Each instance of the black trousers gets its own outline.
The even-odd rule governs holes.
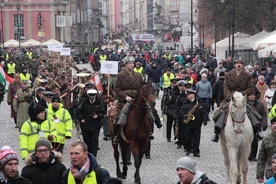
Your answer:
[[[81,129],[82,131],[83,139],[85,143],[86,143],[88,148],[88,152],[92,154],[96,157],[97,157],[97,153],[99,142],[99,136],[100,128],[98,129],[96,129],[92,131],[88,131],[83,128]]]
[[[251,151],[249,157],[254,158],[258,157],[257,156],[258,146],[258,140],[255,134],[254,133],[254,138],[251,144]]]
[[[178,145],[183,145],[184,149],[187,150],[186,145],[186,141],[187,143],[185,135],[186,128],[186,124],[184,124],[182,118],[180,121],[179,119],[178,126],[178,141],[179,139],[178,143],[179,141]]]
[[[167,128],[166,126],[167,130],[167,140],[171,140],[171,131],[173,126],[174,120],[172,116],[171,115],[167,115]],[[174,132],[174,129],[173,130]]]
[[[193,129],[192,129],[188,126],[186,126],[185,131],[186,148],[187,151],[190,152],[191,152],[192,149],[194,154],[199,154],[200,152],[199,148],[200,144],[201,130],[201,128]]]

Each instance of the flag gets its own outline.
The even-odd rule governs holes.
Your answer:
[[[0,67],[0,82],[2,82],[4,84],[5,88],[5,92],[7,92],[10,82],[11,84],[14,80],[15,79],[7,75],[5,71],[3,69],[1,65]]]
[[[99,75],[99,73],[96,74],[91,76],[93,77],[90,78],[90,81],[94,83],[98,91],[101,92],[103,91],[102,86]]]

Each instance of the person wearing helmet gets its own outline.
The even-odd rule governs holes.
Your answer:
[[[115,85],[115,93],[118,98],[118,100],[115,119],[116,124],[114,124],[114,143],[117,144],[119,143],[119,139],[117,135],[118,135],[119,125],[116,125],[119,119],[119,116],[123,107],[124,107],[127,102],[131,102],[136,95],[136,94],[138,90],[144,83],[143,79],[141,74],[134,72],[134,63],[135,59],[131,56],[128,56],[123,59],[124,66],[125,64],[125,69],[122,71],[118,73],[117,78]]]
[[[219,138],[219,134],[224,125],[225,113],[223,112],[227,109],[228,105],[229,104],[226,103],[230,101],[232,96],[235,91],[241,92],[244,95],[246,95],[254,93],[255,91],[252,79],[252,75],[245,70],[244,67],[244,61],[240,58],[238,56],[238,59],[233,61],[234,65],[234,69],[233,69],[225,75],[225,79],[223,88],[224,92],[224,100],[222,103],[221,108],[216,111],[213,117],[213,119],[215,122],[215,127],[214,134],[211,139],[214,142],[218,142]],[[249,115],[254,131],[254,132],[258,138],[258,139],[262,139],[262,135],[258,132],[257,127],[258,127],[260,122],[258,121],[253,120],[250,115]],[[262,117],[255,111],[251,112],[259,121]],[[249,106],[249,104],[247,104],[247,110],[253,110],[254,108]]]
[[[98,146],[100,129],[101,129],[102,125],[101,121],[105,114],[105,108],[101,100],[98,96],[98,91],[95,89],[91,89],[86,92],[88,97],[82,102],[78,108],[77,119],[80,123],[80,125],[83,137],[84,142],[87,144],[88,148],[88,152],[92,154],[96,157],[97,155]]]

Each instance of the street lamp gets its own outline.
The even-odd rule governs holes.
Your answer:
[[[17,0],[17,31],[18,35],[19,47],[19,51],[20,49],[20,13],[19,15],[20,7],[19,0]]]
[[[193,0],[191,0],[191,11],[190,9],[191,13],[191,33],[190,31],[191,37],[191,55],[193,59]]]
[[[235,29],[234,31],[235,23],[235,0],[232,0],[232,42],[231,57],[233,62],[234,56],[234,39],[235,41],[234,34]],[[220,0],[221,3],[225,3],[225,0]]]
[[[4,33],[3,18],[3,8],[5,5],[5,0],[1,0],[0,7],[1,5],[1,27],[2,31],[1,35],[1,39],[3,46],[2,47],[4,50]]]

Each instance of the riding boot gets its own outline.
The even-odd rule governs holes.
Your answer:
[[[259,127],[253,127],[253,129],[254,137],[255,135],[259,142],[260,141],[262,140],[264,136],[263,135],[259,130]]]
[[[215,126],[214,130],[214,134],[211,139],[213,142],[218,142],[219,140],[219,135],[221,131],[221,129],[219,127]]]
[[[114,125],[114,133],[113,131],[114,135],[113,143],[115,144],[119,144],[120,141],[118,137],[119,127],[119,125]]]

